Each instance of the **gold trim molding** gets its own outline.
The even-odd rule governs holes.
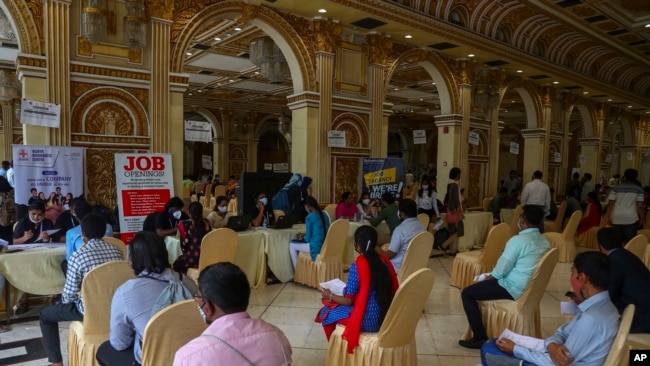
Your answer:
[[[91,58],[96,55],[101,56],[114,57],[128,60],[129,63],[142,64],[142,60],[143,50],[132,50],[127,47],[103,43],[99,44],[92,44],[86,39],[78,35],[76,36],[77,42],[77,52],[78,56],[87,57]]]

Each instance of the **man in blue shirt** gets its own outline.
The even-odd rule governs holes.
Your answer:
[[[467,348],[479,349],[487,339],[487,334],[481,318],[481,314],[478,301],[502,299],[517,300],[525,291],[540,260],[550,248],[550,244],[539,231],[539,226],[543,219],[545,213],[539,205],[525,205],[518,224],[520,230],[519,234],[509,239],[504,250],[491,274],[485,280],[472,285],[464,289],[461,293],[463,305],[468,321],[473,333],[473,338],[459,341],[460,345]]]
[[[555,334],[544,340],[543,345],[544,351],[536,351],[517,345],[513,341],[503,338],[490,340],[482,347],[481,356],[483,365],[506,365],[513,364],[526,366],[533,365],[565,365],[600,366],[605,362],[617,332],[619,316],[617,309],[610,300],[607,289],[610,276],[610,264],[606,255],[599,252],[582,252],[575,257],[571,278],[571,285],[575,293],[586,299],[578,305],[578,310],[574,319],[558,328]]]
[[[414,200],[408,199],[404,199],[399,202],[398,210],[398,217],[403,221],[395,229],[392,235],[389,248],[384,254],[389,258],[390,258],[396,272],[398,272],[402,264],[407,249],[412,238],[419,233],[426,231],[425,227],[417,220],[417,206]]]

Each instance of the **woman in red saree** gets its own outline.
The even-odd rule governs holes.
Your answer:
[[[588,195],[589,210],[579,223],[578,228],[578,235],[579,235],[593,227],[597,227],[600,226],[601,219],[603,214],[603,210],[599,200],[597,194],[591,191]]]
[[[378,332],[399,285],[395,271],[389,259],[376,251],[378,232],[371,226],[362,226],[355,231],[355,250],[360,254],[350,268],[347,284],[342,296],[334,295],[327,289],[322,289],[321,296],[337,307],[326,306],[319,311],[316,321],[321,322],[328,340],[339,322],[346,326],[342,336],[348,343],[348,352],[352,354],[354,349],[359,343],[359,336],[361,332]]]

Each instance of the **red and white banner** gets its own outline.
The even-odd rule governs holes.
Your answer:
[[[122,242],[128,243],[137,232],[142,230],[145,217],[153,212],[162,211],[165,205],[172,196],[173,190],[172,158],[170,154],[115,154],[115,166],[121,237]]]

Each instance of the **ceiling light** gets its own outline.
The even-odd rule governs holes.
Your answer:
[[[397,91],[400,89],[396,87],[392,90]]]
[[[645,28],[650,28],[650,23],[649,23],[645,25]]]
[[[229,79],[229,82],[234,82],[234,80],[233,79]]]
[[[318,12],[322,14],[327,13],[327,10],[323,8],[319,9]]]
[[[519,73],[523,73],[523,70],[518,70],[515,72]]]
[[[553,84],[555,85],[559,84],[559,81],[554,81]]]
[[[255,75],[259,75],[259,71],[255,71],[254,73]]]
[[[203,91],[201,90],[196,91],[199,93],[200,93]]]
[[[432,82],[432,85],[436,85],[436,82]]]
[[[192,93],[188,93],[189,97],[190,96],[194,95]]]
[[[406,40],[407,39],[409,39],[413,38],[413,36],[409,34],[405,35]]]
[[[234,30],[236,31],[240,31],[243,29],[239,27],[235,27]]]
[[[192,56],[192,53],[190,52],[186,52],[187,57],[188,56]]]
[[[632,105],[628,105],[627,108],[632,108],[633,106]]]
[[[613,99],[609,99],[606,101],[610,102],[614,100]]]
[[[649,114],[650,114],[650,111],[647,111],[644,113]]]
[[[586,95],[590,93],[588,91],[584,91],[583,94]]]
[[[473,58],[471,57],[475,57],[475,54],[471,54],[473,53],[469,54],[468,53],[468,57]]]
[[[511,103],[516,103],[516,101],[514,100],[512,100]]]
[[[217,41],[221,41],[221,38],[219,37],[215,37],[214,40]]]
[[[503,111],[506,113],[508,113],[508,110]]]

